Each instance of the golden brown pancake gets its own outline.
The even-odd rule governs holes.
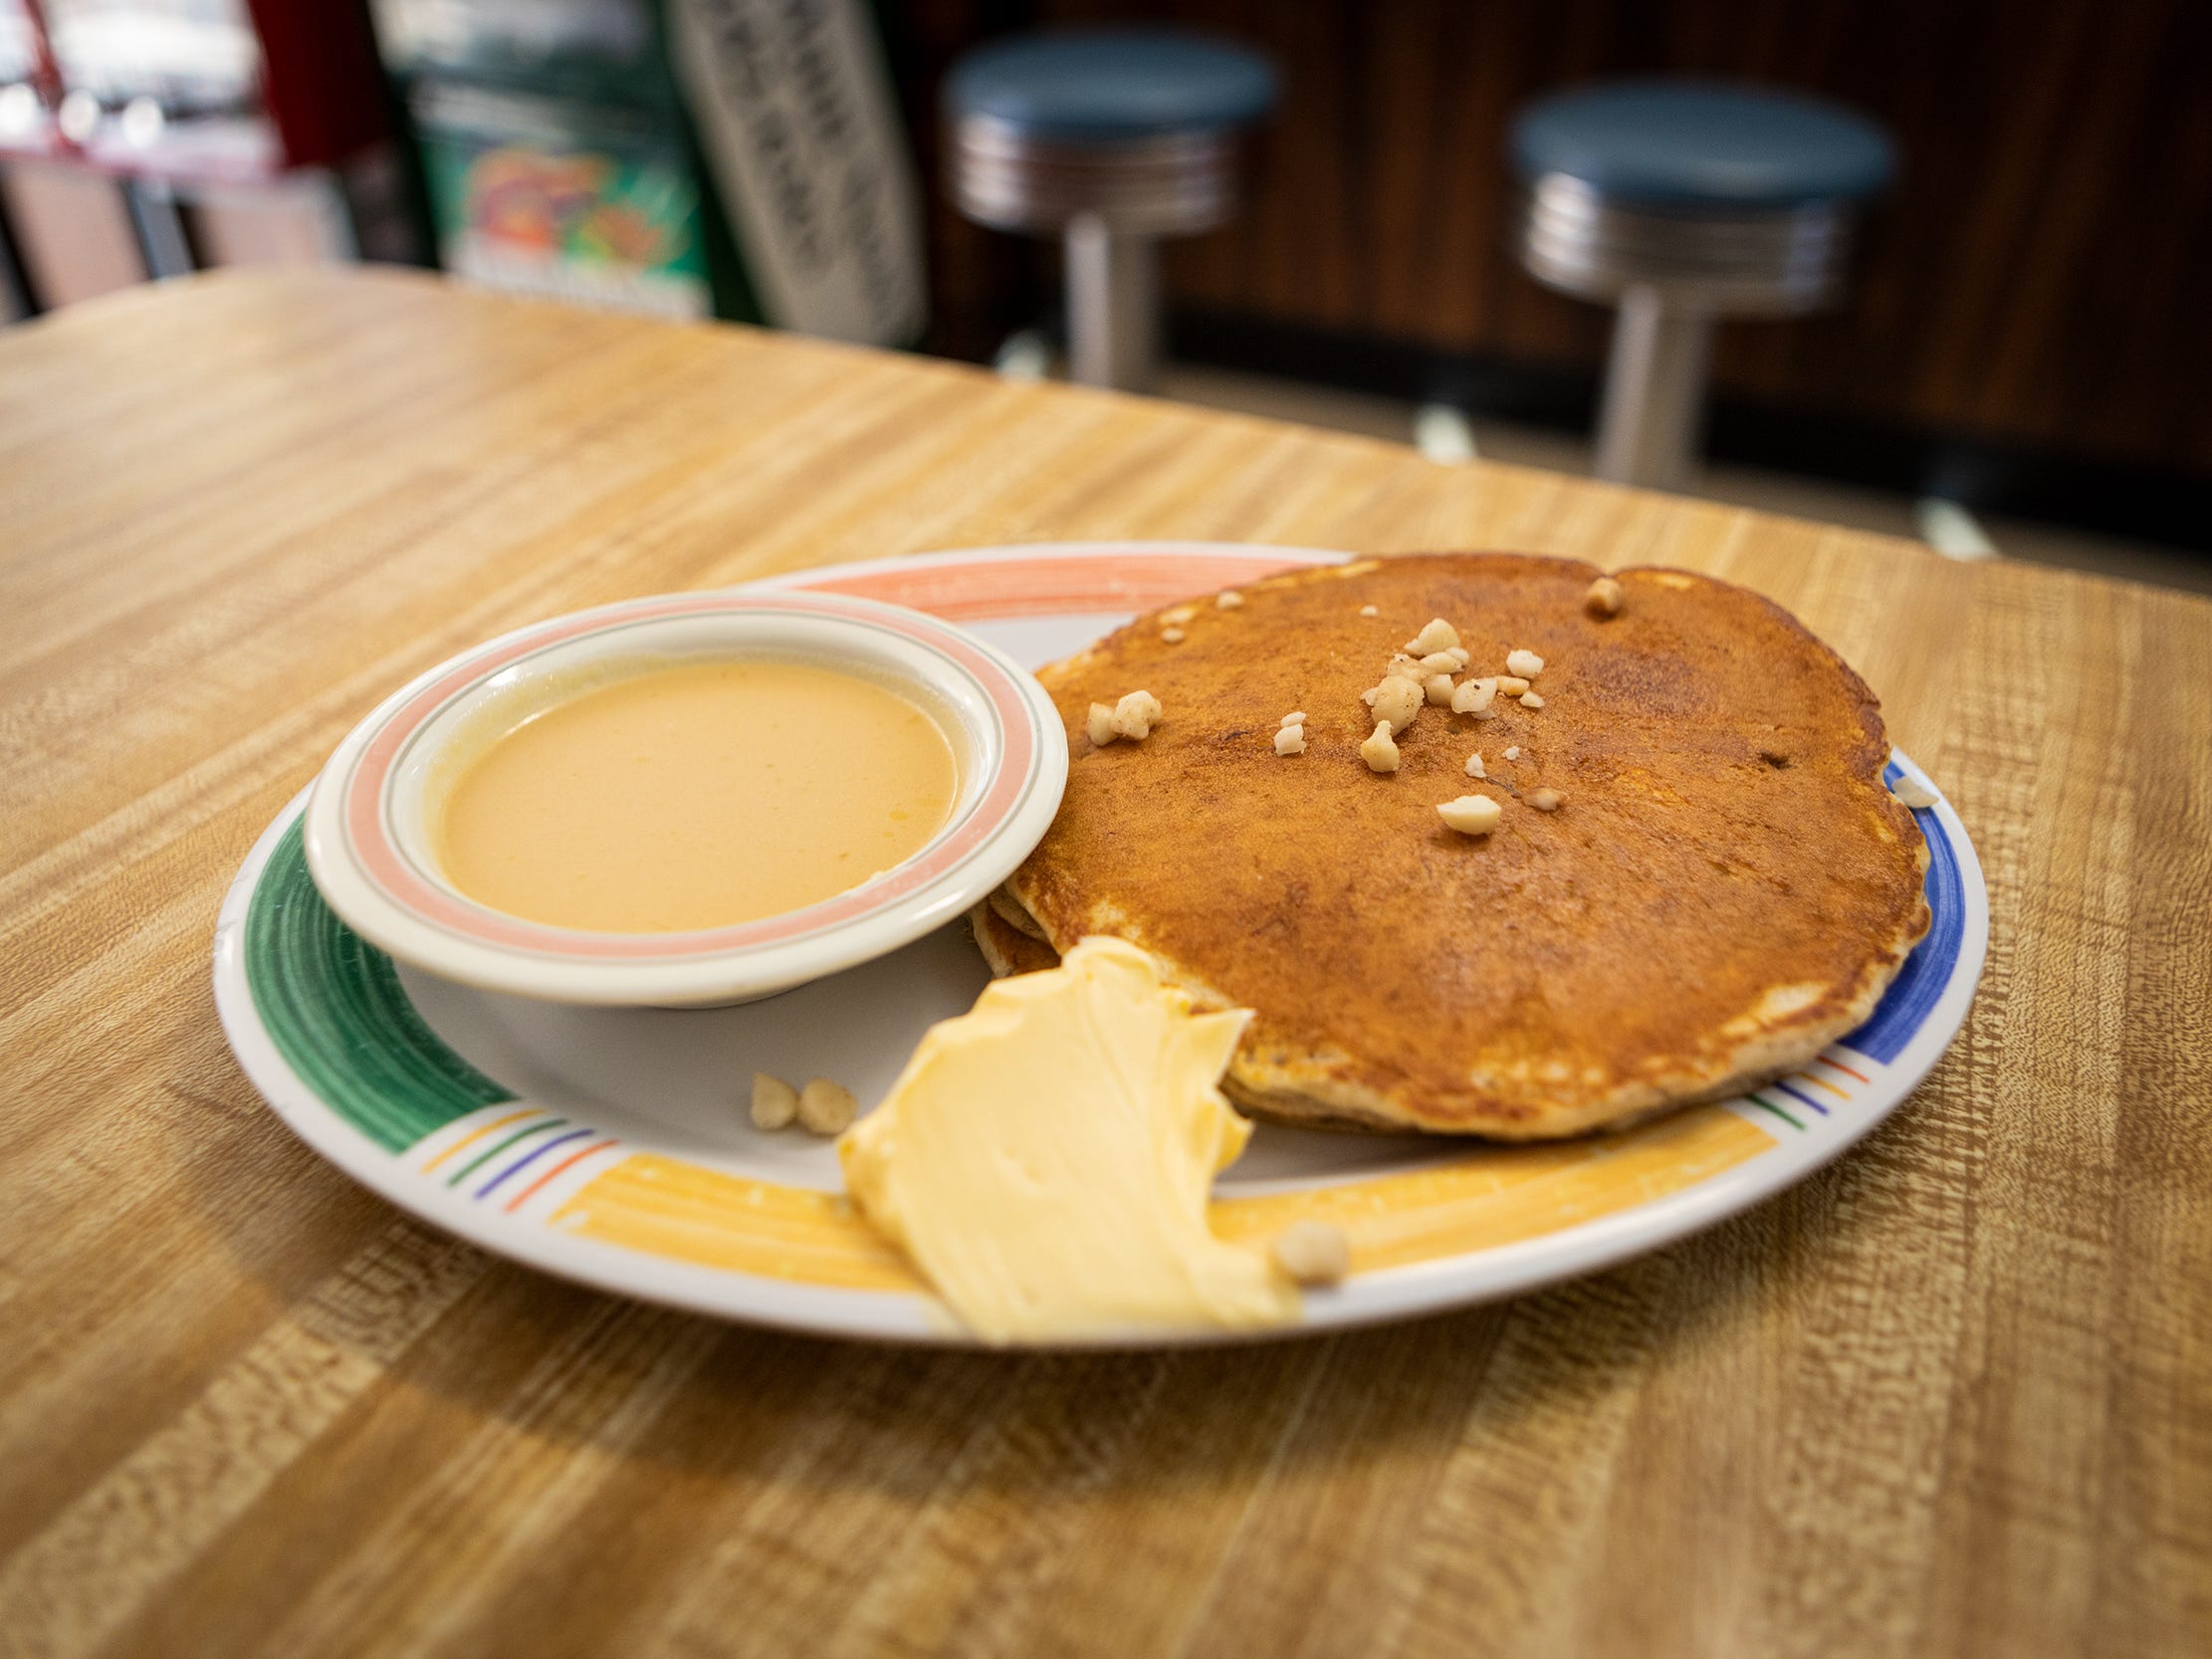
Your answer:
[[[1072,769],[1060,814],[1033,855],[973,919],[979,944],[998,973],[1041,967],[1087,934],[1114,934],[1144,947],[1202,1001],[1256,1013],[1223,1086],[1247,1112],[1299,1122],[1534,1139],[1614,1125],[1681,1102],[1726,1096],[1793,1068],[1866,1018],[1927,924],[1920,831],[1880,781],[1888,747],[1875,696],[1848,666],[1779,606],[1743,589],[1678,570],[1622,570],[1620,614],[1600,620],[1583,609],[1593,566],[1519,555],[1451,553],[1303,570],[1242,588],[1242,605],[1183,604],[1139,619],[1042,674],[1070,734]],[[1428,705],[1398,737],[1400,770],[1379,776],[1358,755],[1375,719],[1361,699],[1396,651],[1436,615],[1455,624],[1475,675],[1503,674],[1512,648],[1540,654],[1539,710],[1500,694],[1489,720]],[[1091,743],[1086,710],[1141,687],[1158,696],[1166,712],[1144,742]],[[1505,809],[1495,832],[1474,838],[1445,828],[1435,808],[1463,794],[1487,794]],[[1283,758],[1271,746],[1282,715],[1306,711],[1307,752]],[[1525,804],[1538,788],[1562,798],[1549,814]],[[1487,780],[1463,770],[1479,750]]]

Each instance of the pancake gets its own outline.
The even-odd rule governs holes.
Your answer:
[[[1222,1085],[1248,1113],[1315,1125],[1542,1139],[1620,1124],[1684,1102],[1730,1095],[1794,1068],[1868,1016],[1927,923],[1920,830],[1880,781],[1888,750],[1877,699],[1848,666],[1778,605],[1734,585],[1671,569],[1622,570],[1620,613],[1597,618],[1583,608],[1596,569],[1578,562],[1500,554],[1442,554],[1303,570],[1244,587],[1234,607],[1190,601],[1143,617],[1041,673],[1070,733],[1071,773],[1059,817],[1032,855],[972,919],[981,949],[999,974],[1045,966],[1087,934],[1112,934],[1142,946],[1204,1004],[1252,1008],[1255,1018]],[[1377,775],[1360,758],[1375,718],[1360,696],[1432,616],[1452,622],[1471,657],[1465,676],[1504,674],[1511,649],[1540,654],[1539,709],[1500,693],[1488,720],[1429,705],[1397,736],[1400,770]],[[1144,741],[1091,742],[1085,713],[1141,687],[1165,709]],[[1474,837],[1446,829],[1436,807],[1471,793],[1503,806],[1496,830]],[[1306,753],[1274,753],[1281,716],[1305,710]],[[1557,792],[1554,812],[1528,805],[1537,790]],[[1463,770],[1479,750],[1488,778]]]

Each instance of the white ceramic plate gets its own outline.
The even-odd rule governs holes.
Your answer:
[[[835,1074],[872,1106],[931,1022],[966,1010],[989,977],[959,922],[853,970],[745,1007],[692,1011],[567,1007],[485,992],[397,966],[335,920],[306,875],[296,801],[257,842],[224,903],[214,951],[217,1001],[234,1052],[276,1110],[318,1151],[394,1204],[488,1249],[593,1286],[706,1312],[827,1333],[900,1340],[965,1341],[938,1305],[842,1202],[832,1148],[800,1135],[756,1133],[746,1118],[749,1073]],[[1869,1023],[1795,1075],[1740,1099],[1687,1109],[1634,1130],[1554,1146],[1499,1148],[1409,1137],[1351,1137],[1263,1126],[1217,1188],[1214,1225],[1225,1235],[1262,1237],[1301,1215],[1338,1220],[1354,1241],[1354,1272],[1341,1288],[1308,1296],[1298,1332],[1387,1319],[1508,1295],[1611,1264],[1731,1216],[1796,1181],[1862,1137],[1906,1098],[1963,1023],[1987,946],[1987,904],[1977,860],[1956,816],[1944,803],[1916,814],[1930,844],[1931,927]],[[1120,543],[991,549],[820,570],[782,584],[899,602],[962,622],[1027,664],[1062,656],[1137,611],[1335,554],[1245,546]],[[1221,1340],[1217,1335],[1120,1332],[1101,1343]],[[1891,772],[1925,777],[1899,754]]]

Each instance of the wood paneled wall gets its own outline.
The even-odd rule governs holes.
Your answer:
[[[1611,75],[1723,76],[1819,92],[1862,108],[1891,125],[1905,155],[1901,184],[1872,226],[1852,304],[1836,316],[1727,329],[1714,366],[1718,387],[1768,403],[2203,476],[2212,472],[2212,5],[2202,0],[911,0],[894,10],[912,56],[919,126],[935,128],[935,74],[965,44],[1034,22],[1167,19],[1235,35],[1270,51],[1285,72],[1286,100],[1249,209],[1232,229],[1177,246],[1168,263],[1172,305],[1531,364],[1596,365],[1605,352],[1607,313],[1540,290],[1513,262],[1505,132],[1512,111],[1544,90]],[[1050,254],[965,225],[943,208],[940,190],[935,233],[942,344],[969,352],[1050,292]]]

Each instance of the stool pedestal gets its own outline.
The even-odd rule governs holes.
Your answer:
[[[1637,284],[1621,293],[1598,430],[1595,471],[1602,479],[1676,490],[1686,484],[1701,435],[1706,373],[1712,331],[1710,315],[1673,306],[1655,288]]]
[[[1078,383],[1144,391],[1154,384],[1159,358],[1158,249],[1152,237],[1134,232],[1116,233],[1101,215],[1084,213],[1070,221],[1064,235],[1071,375]]]
[[[1064,246],[1071,373],[1078,382],[1134,390],[1151,387],[1159,356],[1158,240],[1212,229],[1229,220],[1237,204],[1245,135],[1275,101],[1274,75],[1264,60],[1239,48],[1171,31],[1093,30],[1038,34],[982,47],[957,67],[946,88],[947,182],[955,204],[968,219],[999,229],[1061,238]]]
[[[1862,201],[1881,190],[1894,170],[1892,149],[1881,130],[1852,113],[1812,100],[1750,88],[1674,83],[1628,83],[1561,94],[1524,111],[1514,127],[1514,160],[1528,190],[1518,249],[1525,269],[1550,288],[1619,308],[1596,444],[1596,472],[1612,482],[1680,488],[1697,451],[1713,323],[1720,318],[1789,316],[1833,304],[1844,291]]]

